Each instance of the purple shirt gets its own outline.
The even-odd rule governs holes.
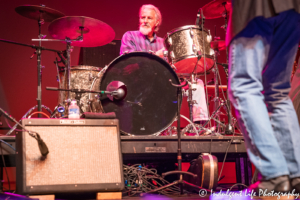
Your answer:
[[[156,36],[156,34],[154,34],[154,37],[151,43],[147,36],[146,36],[139,32],[141,31],[127,31],[123,36],[121,42],[120,55],[127,51],[128,52],[140,51],[147,52],[150,50],[155,52],[163,48],[164,47],[163,42],[163,38]]]

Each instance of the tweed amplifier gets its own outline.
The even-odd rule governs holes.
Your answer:
[[[77,120],[67,119],[23,119],[22,123],[27,130],[37,132],[45,143],[49,150],[49,154],[43,160],[39,149],[37,141],[26,132],[19,132],[16,136],[16,153],[17,176],[17,192],[21,194],[46,194],[76,192],[91,192],[114,191],[119,191],[124,188],[122,158],[120,143],[119,124],[117,119],[81,119]]]

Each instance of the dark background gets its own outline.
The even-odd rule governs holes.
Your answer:
[[[86,16],[101,20],[111,26],[114,30],[116,35],[114,39],[121,39],[123,34],[129,30],[138,30],[138,16],[139,8],[144,4],[152,4],[158,7],[162,14],[162,25],[158,35],[163,38],[167,32],[175,28],[187,25],[194,25],[198,9],[211,1],[209,0],[188,0],[190,1],[152,0],[148,1],[142,0],[130,0],[126,1],[116,0],[111,1],[89,0],[82,1],[66,0],[61,1],[51,0],[14,0],[12,1],[0,1],[0,38],[17,42],[28,44],[34,44],[38,45],[38,42],[33,42],[30,40],[38,37],[38,25],[37,21],[23,17],[15,12],[15,8],[21,5],[38,5],[43,4],[47,7],[57,10],[63,13],[67,16]],[[32,107],[37,105],[37,65],[36,56],[30,59],[35,49],[16,45],[0,42],[0,107],[4,109],[18,120]],[[57,103],[58,93],[55,91],[48,91],[44,89],[47,86],[57,87],[56,76],[56,68],[54,62],[56,55],[54,52],[42,51],[42,65],[46,67],[42,70],[42,104],[53,110]],[[206,18],[205,27],[210,30],[213,37],[216,29],[217,34],[223,41],[225,38],[225,32],[221,27],[224,23],[224,18],[210,20]],[[42,42],[42,46],[52,49],[61,50],[65,50],[65,44],[58,42]],[[80,47],[75,47],[71,55],[71,65],[78,65]],[[49,40],[51,37],[48,32],[48,27],[50,23],[46,22],[42,27],[42,34],[46,34]],[[223,50],[218,60],[221,62],[226,62],[226,54]],[[223,69],[220,68],[223,85],[227,82]],[[208,80],[212,78],[212,73],[208,76]]]

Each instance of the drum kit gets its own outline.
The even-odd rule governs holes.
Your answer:
[[[189,85],[189,93],[190,97],[195,87],[197,76],[204,75],[213,70],[215,74],[217,105],[218,109],[209,118],[224,126],[217,118],[219,108],[225,104],[219,97],[218,72],[216,56],[219,51],[226,49],[225,42],[220,40],[213,41],[209,30],[204,28],[204,19],[211,19],[224,16],[226,29],[227,23],[227,16],[230,9],[230,0],[215,0],[199,9],[198,20],[201,15],[201,23],[177,28],[167,33],[164,39],[165,51],[165,60],[151,53],[145,52],[135,52],[123,54],[115,59],[108,65],[104,67],[82,66],[71,67],[70,58],[73,46],[86,47],[95,47],[105,45],[111,42],[115,36],[114,30],[107,24],[99,20],[83,16],[66,16],[60,12],[44,6],[28,5],[20,6],[15,9],[17,13],[27,18],[38,21],[39,31],[38,39],[31,39],[39,42],[39,46],[23,44],[0,39],[1,42],[7,42],[19,45],[28,46],[36,49],[38,74],[38,96],[37,101],[38,105],[28,111],[23,117],[27,117],[35,107],[41,113],[42,107],[47,109],[53,118],[67,117],[67,108],[71,99],[77,99],[81,112],[115,112],[120,124],[120,131],[128,135],[158,135],[166,129],[170,130],[170,126],[177,118],[177,106],[182,103],[177,98],[177,88],[171,85],[170,81],[174,84],[180,84],[180,77],[184,78]],[[41,104],[41,54],[43,50],[54,51],[62,59],[56,62],[59,84],[59,91],[58,105],[53,112]],[[42,47],[40,43],[47,41],[58,41],[66,43],[66,51],[59,51]],[[106,91],[110,94],[126,85],[126,95],[119,100],[109,95],[102,95],[99,91]],[[199,136],[199,130],[205,130],[208,134],[213,132],[209,129],[204,127],[209,123],[209,119],[204,126],[196,126],[192,122],[192,116],[190,116],[191,127]],[[47,39],[41,33],[41,27],[46,22],[51,22],[48,30],[53,39]],[[191,109],[195,101],[190,98],[189,104]],[[77,88],[77,93],[69,92]],[[62,67],[57,64],[61,62],[65,65]]]

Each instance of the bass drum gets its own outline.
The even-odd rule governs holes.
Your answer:
[[[176,84],[181,84],[176,74],[171,67],[166,61],[155,55],[145,52],[132,52],[118,57],[114,60],[106,67],[103,70],[102,76],[100,78],[100,90],[106,90],[108,85],[114,81],[119,81],[124,83],[127,88],[127,96],[122,100],[116,100],[112,101],[108,98],[102,99],[100,107],[104,113],[115,112],[120,125],[120,129],[122,133],[130,135],[157,135],[173,123],[176,118],[177,108],[177,88],[171,85],[170,80]]]

